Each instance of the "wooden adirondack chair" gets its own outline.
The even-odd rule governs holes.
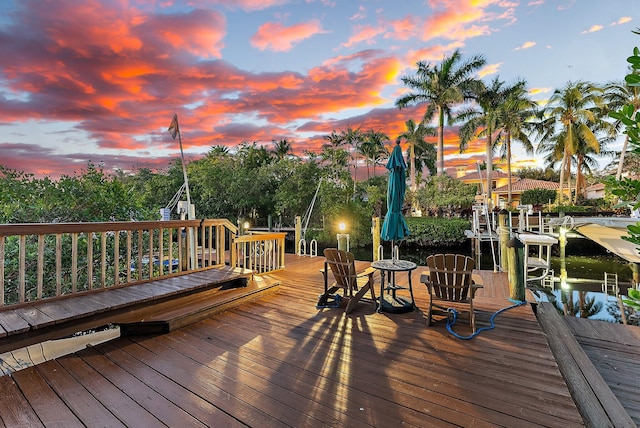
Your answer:
[[[372,300],[375,306],[374,277],[375,269],[369,268],[360,273],[356,273],[354,254],[333,248],[324,249],[325,262],[324,275],[324,285],[325,289],[324,294],[320,296],[318,306],[327,301],[328,297],[340,289],[344,289],[344,296],[348,301],[345,312],[350,313],[353,309],[358,301],[365,295],[367,291],[370,291]],[[335,281],[329,288],[328,284],[328,277],[330,269]]]
[[[470,324],[474,332],[476,331],[475,322],[475,316],[473,306],[473,300],[476,290],[481,287],[474,284],[472,280],[472,272],[475,267],[475,262],[473,258],[464,255],[448,254],[435,254],[427,257],[426,264],[429,269],[428,281],[421,280],[427,286],[430,296],[430,304],[428,314],[428,325],[431,325],[433,308],[435,307],[443,311],[447,311],[448,307],[435,303],[435,301],[442,301],[468,304],[470,308]]]

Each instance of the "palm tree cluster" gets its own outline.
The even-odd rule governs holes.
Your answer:
[[[407,106],[426,104],[424,116],[417,125],[412,121],[407,122],[408,133],[403,135],[410,143],[411,152],[428,134],[423,130],[432,129],[429,125],[435,119],[437,131],[437,175],[444,175],[444,131],[445,121],[449,124],[459,124],[459,149],[462,153],[472,142],[480,140],[485,142],[486,188],[487,201],[491,201],[493,162],[497,152],[506,163],[508,178],[508,204],[512,202],[512,173],[511,158],[513,142],[519,142],[528,154],[534,154],[534,143],[538,143],[536,153],[543,155],[547,167],[560,167],[559,204],[565,204],[564,196],[572,194],[571,182],[572,166],[575,167],[575,183],[572,203],[577,203],[579,195],[584,194],[586,186],[585,173],[592,172],[597,164],[596,155],[616,153],[606,151],[606,146],[617,138],[621,131],[621,122],[610,122],[608,114],[623,105],[633,105],[636,112],[640,107],[640,93],[638,87],[622,82],[612,82],[602,86],[583,81],[569,82],[562,88],[556,90],[546,104],[540,105],[532,100],[525,80],[519,79],[513,83],[508,83],[497,77],[487,84],[474,76],[486,63],[484,56],[474,56],[465,62],[457,50],[434,66],[423,61],[417,62],[416,75],[403,77],[402,81],[412,91],[397,99],[396,106],[401,109]],[[626,141],[620,158],[617,179],[621,179]],[[415,190],[415,179],[412,174],[411,185]]]
[[[364,131],[359,128],[353,128],[349,125],[347,129],[338,133],[334,130],[323,138],[327,141],[322,147],[322,152],[321,157],[335,161],[338,159],[342,159],[339,163],[343,166],[348,166],[348,162],[351,162],[354,168],[354,177],[359,157],[364,159],[367,170],[367,178],[371,177],[370,165],[373,167],[373,175],[375,175],[375,167],[388,157],[388,151],[386,147],[390,142],[389,138],[385,133],[371,129]]]

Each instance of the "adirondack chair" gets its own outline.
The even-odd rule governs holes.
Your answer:
[[[345,312],[350,313],[361,298],[369,291],[371,295],[372,300],[375,306],[375,294],[373,285],[375,269],[369,268],[360,273],[356,273],[354,254],[333,248],[324,249],[325,263],[325,267],[323,271],[324,279],[324,292],[320,297],[318,306],[321,306],[328,301],[330,295],[341,289],[344,291],[344,297],[348,299]],[[328,281],[329,269],[331,272],[335,281],[329,288]]]
[[[468,304],[470,308],[469,313],[470,324],[474,332],[476,331],[475,322],[475,316],[473,306],[473,300],[476,290],[481,287],[474,284],[472,280],[472,271],[475,266],[475,262],[473,258],[464,255],[448,254],[435,254],[427,257],[426,264],[429,269],[428,274],[428,281],[423,277],[422,281],[427,286],[430,296],[430,304],[428,314],[428,325],[432,324],[432,313],[435,307],[445,312],[449,308],[435,302],[442,301],[457,303]]]

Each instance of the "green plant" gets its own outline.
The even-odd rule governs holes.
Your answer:
[[[443,176],[430,177],[425,183],[424,187],[417,190],[416,197],[418,203],[424,212],[429,212],[437,215],[442,214],[449,216],[458,214],[463,210],[470,209],[474,201],[477,190],[476,185],[469,185],[445,175]]]
[[[425,217],[406,218],[411,234],[405,240],[407,244],[412,245],[435,247],[457,246],[466,242],[465,230],[470,229],[470,223],[468,220],[456,218],[448,219]]]
[[[621,122],[625,127],[625,132],[629,138],[629,144],[634,148],[630,151],[635,154],[640,154],[640,115],[635,109],[633,105],[626,105],[618,111],[608,113],[611,117]],[[622,178],[624,179],[614,181],[610,181],[606,184],[610,189],[612,194],[620,198],[620,205],[630,205],[634,209],[640,208],[640,180]],[[630,86],[640,86],[640,77],[636,72],[640,67],[640,50],[637,46],[633,51],[633,55],[628,58],[632,72],[625,77],[626,83]],[[622,238],[636,244],[640,245],[640,224],[628,225],[629,236],[625,236]],[[639,30],[636,34],[640,34]]]
[[[640,310],[640,290],[630,288],[627,293],[628,293],[628,297],[627,299],[623,299],[623,302],[627,305],[635,309],[636,310]]]
[[[523,192],[520,199],[522,205],[526,205],[530,204],[536,207],[539,207],[551,202],[553,203],[556,199],[557,193],[555,190],[549,189],[531,189]]]

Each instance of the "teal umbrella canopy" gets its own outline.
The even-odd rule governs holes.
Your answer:
[[[387,195],[387,208],[388,210],[383,223],[381,233],[381,239],[388,241],[395,241],[400,240],[409,235],[410,231],[402,213],[402,209],[404,202],[406,187],[406,166],[399,143],[397,142],[387,163],[386,167],[389,171]]]

